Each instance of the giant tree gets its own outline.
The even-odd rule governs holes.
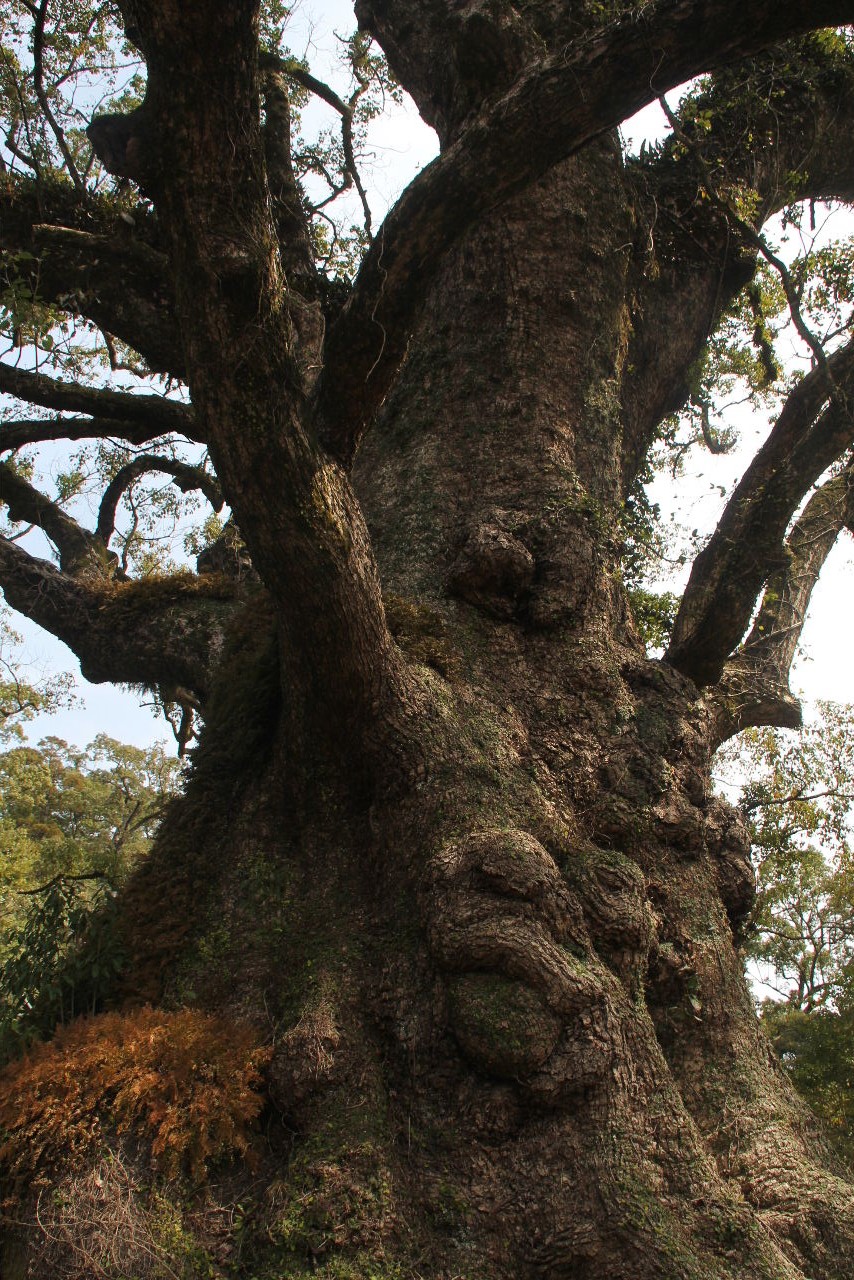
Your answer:
[[[202,719],[190,784],[164,822],[153,854],[122,894],[128,968],[113,1005],[147,1002],[241,1022],[267,1045],[267,1129],[243,1191],[239,1169],[206,1194],[230,1203],[231,1244],[207,1254],[229,1275],[503,1277],[847,1277],[854,1267],[854,1198],[768,1051],[743,979],[737,941],[754,893],[747,835],[732,809],[709,793],[711,755],[743,727],[799,722],[787,679],[813,585],[839,532],[852,522],[854,348],[842,334],[823,346],[804,317],[802,287],[761,238],[767,219],[796,202],[854,200],[854,54],[841,24],[854,21],[852,0],[683,0],[462,3],[360,0],[356,15],[440,139],[440,156],[411,183],[375,234],[351,283],[332,282],[290,142],[294,88],[323,95],[341,115],[340,186],[353,185],[353,106],[284,54],[258,4],[121,0],[124,37],[145,61],[145,94],[69,128],[55,106],[85,35],[109,55],[111,9],[21,0],[14,8],[33,64],[11,118],[0,216],[9,295],[101,332],[114,361],[187,386],[189,399],[83,384],[9,358],[0,365],[0,390],[30,405],[1,426],[4,449],[84,437],[124,449],[92,527],[42,490],[14,451],[2,465],[3,498],[14,521],[40,527],[57,551],[54,564],[12,536],[0,543],[0,578],[8,603],[66,641],[91,679],[144,684]],[[694,563],[663,658],[646,654],[621,566],[638,552],[629,517],[663,422],[701,392],[698,370],[725,317],[747,309],[769,379],[777,376],[764,339],[758,270],[774,271],[814,366],[787,389],[774,424]],[[118,501],[136,480],[157,471],[229,508],[232,522],[191,573],[135,575],[132,559],[111,550]],[[699,75],[664,145],[624,157],[615,128],[642,105]],[[182,439],[206,448],[211,466],[197,467],[171,446]],[[40,1238],[20,1227],[15,1266]],[[79,1180],[97,1153],[78,1147]],[[105,1115],[100,1141],[118,1143]]]

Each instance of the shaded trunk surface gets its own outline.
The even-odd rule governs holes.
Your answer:
[[[197,1006],[251,1020],[273,1044],[264,1142],[255,1172],[231,1173],[205,1192],[208,1219],[187,1191],[170,1193],[216,1275],[490,1279],[845,1278],[854,1272],[854,1220],[849,1186],[832,1174],[821,1136],[787,1086],[757,1026],[736,945],[754,888],[746,834],[731,809],[710,794],[711,715],[693,683],[643,652],[619,576],[622,457],[621,389],[632,318],[627,275],[635,228],[618,145],[605,138],[493,214],[450,255],[380,419],[361,452],[355,479],[381,569],[385,610],[412,684],[408,704],[371,747],[382,771],[352,761],[341,725],[313,720],[307,700],[294,700],[281,624],[259,594],[236,626],[218,675],[189,793],[173,807],[154,854],[127,891],[123,917],[133,956],[125,997]],[[30,1275],[63,1274],[49,1268],[34,1228]],[[231,1231],[211,1228],[213,1206],[231,1207]],[[253,1206],[234,1227],[239,1197]]]

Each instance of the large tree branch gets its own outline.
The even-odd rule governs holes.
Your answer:
[[[34,371],[18,368],[0,362],[0,392],[51,409],[90,414],[96,419],[122,420],[138,424],[153,436],[179,432],[190,439],[199,441],[198,428],[193,410],[185,404],[154,395],[139,395],[65,382]]]
[[[356,728],[375,730],[378,714],[405,698],[405,669],[386,625],[377,574],[364,521],[346,477],[321,451],[307,429],[297,321],[283,276],[264,163],[257,61],[257,5],[248,0],[218,8],[216,23],[202,0],[175,6],[127,0],[121,10],[148,63],[147,99],[130,124],[123,156],[153,193],[159,214],[170,237],[178,308],[194,408],[208,441],[216,472],[256,568],[278,605],[284,658],[310,702],[299,713],[329,720],[329,708]]]
[[[797,650],[811,595],[825,562],[842,529],[854,525],[854,467],[850,463],[841,473],[820,487],[812,497],[792,529],[786,545],[787,559],[785,566],[769,578],[758,613],[747,640],[725,666],[722,679],[711,695],[718,743],[752,725],[800,726],[800,707],[789,691],[789,673]]]
[[[577,4],[545,6],[492,6],[450,3],[446,0],[419,0],[417,22],[413,22],[413,7],[410,0],[357,0],[355,7],[361,28],[370,32],[383,48],[393,71],[415,101],[423,118],[436,130],[444,146],[453,137],[468,116],[479,109],[485,99],[507,91],[527,63],[547,49],[565,48],[584,29],[586,15],[579,16]]]
[[[50,418],[19,419],[0,421],[0,452],[19,449],[28,445],[60,440],[103,439],[117,439],[138,446],[163,437],[162,430],[121,419],[68,417],[58,415]]]
[[[145,183],[171,236],[178,308],[193,398],[221,482],[256,565],[281,607],[283,636],[308,685],[346,714],[374,724],[380,704],[402,692],[403,674],[384,620],[375,566],[358,504],[339,469],[319,451],[307,429],[300,371],[294,359],[294,324],[283,285],[264,172],[258,105],[256,4],[248,0],[218,8],[218,22],[198,0],[179,6],[123,0],[126,29],[145,55],[149,71],[146,102],[131,118],[89,128],[94,145],[105,142],[121,171]],[[326,365],[316,397],[316,420],[335,457],[349,461],[361,430],[383,396],[403,356],[414,319],[444,253],[478,216],[667,88],[708,67],[796,32],[854,17],[854,0],[819,0],[806,12],[796,0],[717,1],[657,0],[629,19],[535,62],[406,192],[366,259],[353,297],[326,344]]]
[[[787,526],[811,485],[854,441],[854,339],[828,359],[828,369],[816,368],[803,378],[789,396],[768,439],[756,455],[728,503],[712,537],[696,560],[678,612],[666,660],[702,685],[718,681],[726,659],[744,634],[762,583],[785,562],[783,540]],[[835,388],[833,400],[819,417],[819,411],[832,392],[826,375],[829,369]]]
[[[10,605],[62,640],[79,658],[83,675],[94,682],[128,682],[169,689],[176,687],[188,689],[203,703],[210,691],[213,671],[221,653],[227,628],[239,603],[237,583],[215,575],[174,575],[167,578],[94,586],[62,572],[48,562],[35,557],[7,539],[0,539],[0,584]]]
[[[753,225],[757,228],[794,198],[854,201],[854,153],[848,144],[854,122],[854,57],[810,38],[773,51],[752,63],[716,76],[695,106],[711,126],[708,132],[693,129],[689,148],[672,138],[662,149],[630,162],[629,172],[636,186],[640,235],[635,257],[633,322],[623,384],[625,492],[629,492],[662,418],[680,408],[689,393],[690,373],[718,319],[755,270],[756,246],[703,194],[704,169],[712,174],[715,186],[754,193]]]
[[[510,90],[471,121],[459,137],[412,183],[387,218],[361,268],[352,297],[328,336],[324,369],[316,389],[316,418],[321,437],[335,457],[349,463],[368,420],[383,398],[404,355],[414,318],[447,250],[478,217],[596,136],[641,108],[659,94],[699,73],[794,34],[854,19],[853,0],[822,0],[807,7],[795,0],[755,0],[754,4],[725,0],[699,5],[691,0],[659,0],[584,39],[540,59],[518,77]]]
[[[202,491],[217,513],[224,504],[222,492],[215,478],[200,468],[175,460],[149,454],[142,454],[133,459],[120,469],[110,482],[101,500],[97,524],[97,534],[106,547],[114,531],[116,512],[121,496],[141,475],[156,471],[163,472],[172,476],[176,485],[184,492],[196,489]]]
[[[262,53],[259,58],[262,90],[265,111],[264,146],[268,180],[279,234],[280,247],[286,272],[297,281],[310,281],[312,293],[316,292],[317,276],[311,247],[308,221],[303,205],[302,194],[297,183],[292,163],[290,109],[287,82],[287,62],[273,55]]]
[[[153,372],[182,376],[183,354],[176,324],[168,259],[156,243],[158,232],[151,214],[141,207],[133,212],[131,226],[108,201],[91,195],[81,204],[68,184],[37,183],[31,179],[7,177],[0,186],[0,263],[7,281],[26,284],[39,299],[86,318],[138,351]]]
[[[320,367],[324,322],[320,304],[321,280],[314,261],[309,222],[304,206],[303,196],[295,176],[291,148],[291,128],[286,63],[272,55],[262,53],[259,60],[265,117],[263,139],[268,184],[282,262],[287,282],[291,317],[298,337],[305,388],[313,385]]]
[[[0,500],[7,506],[12,520],[37,526],[53,542],[60,554],[60,566],[63,572],[78,577],[94,575],[99,578],[108,577],[106,543],[83,528],[64,511],[34,487],[8,463],[0,461]]]

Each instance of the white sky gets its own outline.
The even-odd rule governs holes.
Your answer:
[[[70,669],[76,673],[81,702],[71,710],[38,718],[33,727],[34,735],[55,734],[81,746],[101,731],[138,746],[171,736],[163,721],[141,706],[137,695],[111,685],[92,685],[79,677],[76,659],[64,645],[16,614],[12,625],[25,636],[29,676]],[[850,659],[854,626],[854,540],[844,534],[827,564],[813,598],[803,638],[803,652],[793,673],[792,690],[809,700],[824,698],[854,702],[854,662]],[[766,419],[739,411],[738,427],[741,443],[735,453],[720,458],[696,450],[676,488],[666,477],[656,483],[654,496],[665,514],[673,513],[680,521],[707,533],[713,528],[723,503],[720,488],[729,491],[769,427]],[[436,153],[435,134],[421,122],[411,104],[404,108],[394,107],[372,125],[363,167],[370,184],[369,196],[376,226],[398,193]],[[333,78],[337,34],[347,35],[354,26],[351,7],[342,0],[329,0],[322,9],[307,3],[291,22],[291,47],[296,54],[305,54],[317,75]],[[661,136],[665,123],[659,106],[653,104],[624,126],[624,137],[633,150],[643,138]],[[315,107],[316,119],[323,122],[323,108]],[[306,126],[312,125],[312,116],[306,111]]]

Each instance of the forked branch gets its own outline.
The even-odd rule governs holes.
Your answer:
[[[210,689],[214,667],[221,653],[227,629],[239,603],[239,585],[218,575],[177,574],[163,579],[146,579],[125,583],[77,578],[30,554],[10,540],[0,538],[0,584],[9,604],[67,644],[78,657],[84,676],[91,680],[144,684],[150,687],[184,688],[203,704]]]
[[[658,0],[582,40],[536,60],[499,99],[474,117],[458,138],[410,185],[384,223],[361,267],[352,297],[327,337],[325,366],[315,390],[317,431],[334,457],[349,466],[369,418],[381,402],[406,351],[414,319],[448,249],[476,219],[599,134],[621,122],[663,92],[693,76],[795,34],[854,19],[853,2],[827,0],[807,6],[793,0],[761,0],[750,5],[724,0],[699,6],[691,0]]]
[[[26,523],[40,528],[59,551],[61,570],[73,576],[84,576],[108,577],[106,547],[102,540],[83,528],[63,510],[34,487],[8,463],[0,461],[0,501],[6,505],[13,521]]]
[[[375,729],[380,706],[402,703],[408,675],[385,622],[378,576],[363,516],[345,476],[323,453],[312,434],[306,410],[307,373],[301,363],[304,347],[284,272],[264,164],[256,0],[240,0],[223,10],[223,22],[211,23],[201,0],[174,6],[147,0],[123,0],[121,8],[147,61],[148,77],[144,113],[148,143],[157,143],[157,182],[153,191],[159,220],[169,241],[177,304],[195,413],[203,426],[216,472],[257,571],[281,613],[280,644],[292,668],[307,673],[303,687],[312,691],[312,713],[320,717],[320,704],[357,727]]]
[[[197,429],[192,409],[185,404],[154,395],[138,395],[106,389],[88,387],[55,379],[35,371],[17,368],[0,362],[0,391],[19,399],[51,409],[90,414],[97,420],[121,420],[138,425],[149,432],[149,438],[175,432],[194,440],[198,440]]]
[[[786,544],[786,564],[768,580],[760,609],[746,641],[726,665],[719,685],[712,695],[718,743],[749,726],[774,725],[784,727],[800,727],[800,706],[789,690],[789,672],[798,646],[812,592],[827,557],[843,529],[854,525],[854,463],[850,463],[836,476],[817,490],[796,522]]]
[[[696,559],[678,613],[666,660],[702,685],[719,680],[727,656],[734,650],[748,625],[759,591],[769,575],[785,565],[784,539],[786,528],[811,485],[854,443],[854,418],[849,408],[854,389],[854,339],[827,359],[827,368],[838,395],[825,407],[830,391],[826,370],[816,367],[799,382],[789,396],[768,439],[756,455],[728,503],[710,541]]]
[[[172,476],[177,487],[184,493],[194,490],[202,491],[216,512],[222,509],[224,499],[219,485],[214,477],[200,468],[175,460],[151,454],[143,454],[131,460],[116,473],[105,491],[100,505],[97,526],[97,535],[106,547],[114,531],[117,507],[122,496],[138,478],[147,473],[162,472]]]

